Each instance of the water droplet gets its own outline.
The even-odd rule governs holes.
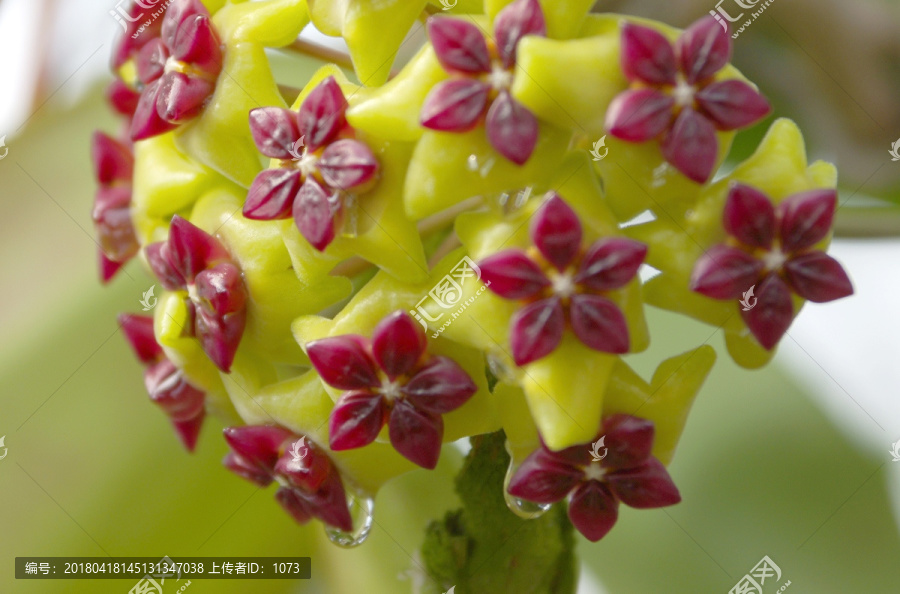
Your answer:
[[[373,525],[374,498],[362,494],[352,493],[348,490],[347,500],[354,526],[353,531],[347,532],[331,526],[325,525],[325,532],[331,542],[343,548],[352,548],[361,544],[367,539]]]
[[[513,513],[521,518],[529,520],[538,518],[551,508],[553,504],[540,504],[515,497],[509,494],[508,489],[510,482],[518,467],[511,456],[509,465],[504,480],[503,490],[505,501],[508,507]],[[507,451],[509,451],[509,446],[507,442]]]
[[[358,236],[358,232],[359,206],[356,194],[341,192],[337,192],[334,196],[339,196],[340,206],[339,214],[340,218],[340,228],[342,236],[350,238],[354,238]]]

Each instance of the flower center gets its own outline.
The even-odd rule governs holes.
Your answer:
[[[680,77],[672,91],[672,94],[677,106],[684,108],[693,105],[696,88],[688,83]]]
[[[488,76],[488,82],[493,88],[499,91],[509,89],[513,83],[514,75],[512,71],[506,69],[499,63],[495,62],[493,65],[492,71]]]
[[[593,480],[602,481],[605,477],[606,471],[599,462],[593,462],[584,468],[584,475],[587,481]]]
[[[776,248],[766,253],[762,259],[767,270],[771,271],[780,270],[787,260],[787,256],[778,249]]]
[[[571,273],[559,273],[551,272],[549,276],[551,280],[553,293],[563,298],[570,298],[575,292],[576,286],[573,277]]]
[[[401,397],[401,387],[399,383],[385,379],[382,384],[380,391],[383,396],[389,401],[393,401]]]
[[[308,177],[316,172],[318,159],[314,154],[306,152],[297,162],[297,166],[304,177]]]
[[[187,291],[189,299],[194,303],[199,305],[201,301],[199,296],[197,292],[196,285],[190,282],[187,286]]]

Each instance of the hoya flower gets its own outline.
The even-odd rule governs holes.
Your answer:
[[[117,78],[107,87],[106,96],[107,101],[110,105],[117,113],[130,119],[133,115],[140,99],[140,94],[130,87],[120,79]]]
[[[691,279],[691,289],[713,299],[727,300],[738,299],[755,287],[756,305],[751,308],[742,307],[741,314],[750,331],[764,348],[771,351],[785,333],[794,316],[791,293],[819,304],[852,295],[853,290],[850,280],[838,262],[814,246],[826,238],[832,226],[837,197],[836,191],[829,189],[811,190],[789,196],[776,207],[765,193],[748,185],[734,184],[730,190],[724,207],[723,224],[729,237],[726,243],[713,246],[696,262]]]
[[[314,517],[329,525],[345,531],[352,530],[353,524],[341,476],[331,460],[323,450],[310,441],[283,428],[269,425],[226,427],[224,436],[232,451],[224,458],[223,463],[229,470],[261,487],[266,487],[275,480],[280,486],[274,497],[299,524],[304,524]]]
[[[432,130],[452,132],[464,132],[475,128],[483,119],[490,144],[502,155],[518,165],[524,164],[534,151],[538,135],[538,121],[530,110],[513,99],[509,89],[513,83],[518,42],[526,35],[546,35],[546,28],[543,12],[537,0],[516,0],[498,13],[494,23],[494,39],[488,39],[476,25],[463,20],[451,18],[431,18],[428,22],[428,33],[438,59],[443,67],[452,77],[434,87],[425,100],[420,117],[421,125]]]
[[[218,368],[225,372],[229,371],[245,327],[247,293],[240,270],[226,249],[216,238],[176,214],[172,220],[167,241],[150,244],[146,249],[148,263],[164,287],[171,291],[185,291],[189,312],[189,327],[183,329],[183,334],[196,336],[204,351]]]
[[[121,328],[140,361],[147,366],[144,377],[145,385],[151,400],[161,407],[172,423],[181,441],[189,451],[193,451],[205,416],[205,394],[187,381],[182,372],[166,357],[154,336],[153,317],[130,314],[121,314],[118,319]]]
[[[510,481],[508,492],[513,496],[543,504],[557,503],[568,497],[568,515],[576,529],[591,541],[598,541],[609,532],[617,521],[619,502],[638,509],[666,507],[680,502],[681,498],[677,488],[662,463],[651,454],[654,437],[654,425],[650,421],[629,415],[619,414],[605,419],[603,426],[604,452],[598,454],[598,447],[583,443],[554,453],[544,445],[527,457]]]
[[[119,71],[130,60],[134,58],[144,46],[159,36],[163,19],[158,18],[150,19],[141,18],[146,14],[146,7],[142,7],[134,0],[126,0],[126,6],[124,10],[124,18],[120,18],[116,11],[110,11],[120,23],[124,23],[125,29],[114,45],[112,53],[112,70]],[[168,7],[159,7],[163,10]]]
[[[220,39],[211,21],[210,13],[200,0],[173,0],[163,16],[159,37],[155,37],[141,48],[136,57],[136,68],[141,94],[131,125],[131,138],[136,141],[148,138],[171,130],[198,115],[215,89],[223,58]]]
[[[629,351],[630,343],[627,321],[618,305],[607,296],[608,292],[622,288],[634,278],[647,253],[646,245],[626,238],[610,237],[601,239],[584,248],[582,242],[582,226],[575,212],[555,192],[549,192],[547,201],[534,216],[529,232],[535,248],[526,251],[515,249],[505,250],[481,260],[482,279],[489,283],[489,289],[501,297],[525,303],[511,319],[510,342],[515,364],[524,365],[546,356],[558,347],[568,326],[583,344],[597,351],[620,354]]]
[[[643,142],[658,138],[665,159],[688,178],[698,183],[708,181],[715,167],[718,154],[718,140],[715,131],[729,131],[750,126],[766,116],[771,110],[768,101],[746,82],[736,79],[716,80],[716,75],[729,63],[732,47],[728,34],[713,17],[706,16],[684,31],[673,46],[663,34],[649,27],[628,23],[622,26],[621,66],[632,87],[613,99],[607,112],[606,127],[613,136],[629,142]]]
[[[426,353],[427,340],[420,326],[405,311],[399,310],[385,317],[375,328],[371,341],[357,335],[343,335],[315,340],[306,344],[307,354],[323,382],[335,388],[346,391],[337,402],[330,416],[330,447],[336,451],[362,447],[374,441],[384,425],[388,425],[391,444],[400,454],[421,467],[433,469],[438,461],[444,430],[443,415],[462,406],[476,393],[477,386],[463,368],[451,358]]]
[[[131,217],[132,183],[134,158],[130,147],[101,132],[95,132],[92,141],[92,155],[95,177],[99,185],[96,195],[92,212],[92,217],[100,245],[99,262],[102,282],[108,282],[117,273],[119,269],[137,253],[140,248]]]
[[[250,112],[250,127],[255,144],[261,153],[274,160],[274,167],[261,172],[253,181],[243,208],[244,216],[250,219],[267,220],[293,217],[300,232],[314,248],[322,252],[333,241],[344,212],[346,191],[361,192],[369,189],[379,172],[379,164],[369,147],[355,138],[354,130],[347,124],[345,117],[347,103],[341,88],[331,75],[311,91],[296,113],[290,110],[276,107],[257,108]]]

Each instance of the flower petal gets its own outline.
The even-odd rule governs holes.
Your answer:
[[[515,249],[508,249],[488,257],[479,263],[482,281],[489,283],[488,288],[496,294],[506,299],[517,300],[536,297],[544,288],[549,287],[551,283],[539,266],[521,250]]]
[[[192,281],[197,274],[208,266],[220,260],[229,258],[229,254],[218,240],[195,225],[178,215],[174,215],[172,219],[169,231],[168,247],[170,260],[179,270],[187,281]]]
[[[118,322],[126,338],[140,361],[146,364],[152,363],[161,357],[163,353],[162,349],[155,339],[153,316],[123,313],[118,316]]]
[[[488,138],[492,146],[502,155],[517,165],[521,165],[528,161],[536,145],[539,132],[537,119],[529,109],[512,98],[508,91],[504,90],[493,100],[486,117],[486,129]]]
[[[775,274],[770,274],[762,283],[758,285],[756,293],[757,301],[756,305],[748,311],[741,310],[741,315],[745,323],[758,342],[767,350],[772,350],[777,344],[791,324],[794,312],[789,288],[781,278]]]
[[[113,109],[119,114],[127,117],[131,117],[135,111],[141,94],[132,89],[120,79],[117,78],[112,81],[107,89],[106,98]]]
[[[676,119],[674,123],[665,136],[661,145],[662,151],[668,162],[688,178],[697,183],[706,183],[711,176],[715,167],[718,154],[718,142],[715,129],[711,122],[699,113],[689,108],[684,108]]]
[[[538,0],[515,0],[500,11],[494,21],[495,42],[504,67],[509,68],[515,64],[517,46],[522,37],[529,35],[546,36],[546,27],[544,15]]]
[[[491,69],[491,60],[486,41],[480,29],[473,24],[463,20],[454,18],[430,18],[427,22],[428,35],[438,59],[445,69],[458,71],[466,73],[488,73]]]
[[[312,364],[324,382],[332,387],[343,390],[354,390],[381,386],[376,365],[367,351],[363,338],[356,335],[340,335],[342,336],[329,337],[309,342],[306,346],[306,351]]]
[[[301,105],[298,114],[299,129],[304,138],[308,150],[313,151],[330,142],[346,124],[345,113],[347,106],[347,102],[341,89],[333,76],[329,76],[311,91]]]
[[[573,281],[592,291],[607,291],[621,288],[634,279],[647,254],[648,247],[640,242],[626,238],[612,237],[599,240],[592,244],[583,258],[579,270]]]
[[[652,85],[675,85],[677,70],[675,54],[672,45],[666,37],[655,29],[626,22],[622,27],[621,52],[621,66],[626,77],[631,81],[635,82],[639,81]]]
[[[398,310],[393,312],[380,321],[373,331],[372,351],[376,361],[392,380],[401,375],[411,373],[424,353],[427,345],[425,334],[420,325],[404,310]]]
[[[352,391],[344,394],[338,401],[329,418],[329,442],[332,450],[338,451],[363,447],[374,441],[385,423],[387,410],[382,395],[366,391]]]
[[[565,498],[572,489],[576,487],[582,476],[582,470],[576,466],[566,463],[554,456],[543,447],[531,453],[519,467],[510,481],[508,492],[515,497],[542,504],[555,503]]]
[[[256,220],[264,220],[283,219],[291,216],[295,199],[303,183],[302,173],[298,169],[279,168],[265,170],[259,173],[251,184],[243,209],[243,214],[246,218]]]
[[[325,149],[317,163],[318,168],[326,184],[337,189],[346,190],[365,184],[374,178],[378,170],[378,162],[369,147],[362,142],[352,139],[343,139],[332,143]]]
[[[604,419],[603,430],[605,438],[605,446],[608,452],[602,463],[604,467],[615,469],[628,468],[640,465],[650,457],[655,433],[654,423],[646,419],[624,414],[617,414]]]
[[[619,504],[607,486],[597,481],[588,481],[577,488],[569,501],[568,516],[575,528],[591,542],[596,542],[603,538],[613,527],[617,521]]]
[[[222,316],[243,310],[247,299],[247,292],[243,282],[241,271],[232,262],[220,262],[213,267],[204,270],[197,274],[194,281],[196,295],[199,299],[198,305],[209,313]]]
[[[175,35],[174,45],[170,46],[173,57],[182,62],[188,63],[208,73],[217,74],[221,71],[223,59],[220,47],[221,43],[209,17],[204,15],[196,15],[179,27]]]
[[[615,97],[608,107],[605,125],[610,134],[617,138],[631,142],[644,142],[656,137],[663,133],[673,121],[675,101],[672,97],[653,89],[646,88],[624,91]]]
[[[298,192],[294,200],[292,213],[297,227],[303,237],[317,250],[324,251],[334,239],[335,235],[334,209],[332,202],[334,197],[328,194],[325,189],[312,179],[307,179]]]
[[[723,212],[723,224],[725,231],[745,245],[758,248],[769,249],[772,245],[776,230],[776,216],[775,209],[770,200],[763,192],[750,186],[742,184],[735,184],[730,188]]]
[[[275,498],[285,511],[291,515],[298,524],[302,525],[308,523],[312,517],[312,512],[309,505],[306,501],[300,494],[298,490],[287,487],[281,487],[276,491]]]
[[[691,277],[690,286],[691,290],[714,299],[724,300],[737,299],[758,282],[764,266],[761,261],[742,250],[724,245],[715,245],[696,261]]]
[[[265,107],[252,109],[249,114],[249,121],[250,129],[255,145],[262,154],[271,158],[286,160],[294,157],[294,144],[300,137],[296,113],[286,109],[275,107]]]
[[[611,472],[606,475],[606,481],[614,495],[625,504],[637,509],[649,509],[670,506],[678,503],[682,500],[679,492],[663,464],[656,459],[651,457],[640,466]]]
[[[212,361],[221,371],[228,373],[240,343],[246,323],[246,311],[242,309],[225,315],[211,314],[199,307],[196,311],[195,324],[195,333],[204,351]]]
[[[274,471],[275,464],[280,456],[283,443],[294,435],[290,431],[277,426],[263,425],[251,426],[226,427],[223,432],[226,441],[235,454],[241,458],[246,466],[254,467],[271,475]]]
[[[688,84],[694,85],[713,76],[727,64],[731,56],[731,43],[728,34],[713,16],[705,16],[697,21],[690,27],[683,32],[677,41],[675,49],[681,71],[685,76]]]
[[[570,310],[570,320],[573,331],[580,341],[590,348],[602,352],[620,354],[628,352],[630,345],[630,341],[627,323],[623,313],[613,301],[600,295],[582,294],[576,294],[571,297]]]
[[[695,99],[701,112],[709,118],[719,130],[734,130],[752,125],[760,120],[770,113],[772,108],[767,100],[758,92],[746,82],[734,79],[712,83],[695,94]]]
[[[516,312],[511,321],[510,341],[514,359],[517,365],[521,366],[540,359],[555,350],[561,342],[565,326],[565,316],[559,298],[553,297],[533,303]]]
[[[487,104],[488,95],[490,88],[487,84],[476,80],[466,79],[452,79],[440,83],[431,90],[425,100],[420,116],[420,122],[423,127],[440,131],[460,132],[469,130],[475,127]]]
[[[140,82],[146,85],[160,78],[165,71],[166,62],[169,55],[168,51],[161,39],[157,38],[150,41],[140,49],[135,59],[136,76]]]
[[[789,259],[784,266],[787,282],[796,293],[805,299],[818,303],[827,302],[853,295],[853,288],[850,280],[839,262],[822,252],[818,251],[812,251]]]
[[[181,123],[197,116],[202,110],[207,100],[212,94],[214,90],[214,84],[202,78],[191,76],[178,72],[168,72],[160,78],[160,86],[156,104],[158,114],[164,120],[171,123]]]
[[[469,375],[456,361],[444,356],[435,356],[400,389],[404,395],[417,409],[436,414],[443,414],[455,410],[465,404],[477,391],[477,386]]]
[[[196,445],[205,417],[205,411],[202,410],[199,414],[183,421],[172,421],[173,428],[182,444],[190,453],[194,452]]]
[[[390,440],[395,449],[402,455],[414,463],[424,468],[431,469],[436,467],[440,454],[444,429],[442,417],[416,408],[412,403],[402,399],[395,402],[388,421]]]
[[[535,215],[530,228],[530,235],[535,245],[546,260],[561,272],[571,265],[577,257],[581,248],[582,236],[582,226],[575,211],[555,192],[549,192],[544,202]]]
[[[130,125],[130,137],[132,141],[143,140],[175,129],[178,125],[169,122],[160,117],[157,107],[157,103],[161,88],[161,81],[157,80],[143,89]]]
[[[292,436],[291,440],[283,444],[284,452],[275,464],[275,475],[284,479],[278,482],[286,482],[305,491],[310,492],[318,490],[333,470],[330,460],[317,446],[306,441],[305,437]],[[302,442],[302,446],[297,443]]]
[[[181,0],[177,2],[171,2],[167,8],[162,22],[161,33],[161,37],[166,46],[170,48],[175,47],[178,31],[189,24],[194,19],[198,16],[202,16],[209,17],[209,13],[203,4],[200,0]]]
[[[134,158],[131,150],[124,144],[104,133],[98,131],[92,136],[91,153],[95,178],[99,184],[103,185],[118,181],[131,181],[133,173]]]
[[[239,476],[261,487],[265,487],[273,482],[273,478],[270,472],[261,469],[257,466],[249,462],[239,455],[233,452],[229,452],[222,460],[223,465],[228,469]]]
[[[313,493],[300,493],[306,500],[313,515],[324,523],[348,532],[353,529],[353,522],[349,509],[345,490],[340,476],[336,470],[332,470],[318,490]]]
[[[837,191],[832,189],[818,189],[792,195],[784,200],[778,207],[777,211],[780,218],[780,236],[783,252],[792,253],[808,249],[823,240],[828,234],[831,229],[837,201]]]
[[[179,369],[169,360],[165,358],[147,368],[144,376],[145,386],[151,401],[162,408],[168,417],[174,421],[185,421],[203,416],[205,405],[205,393],[188,383]]]
[[[153,273],[160,281],[164,288],[171,290],[185,289],[186,285],[186,279],[171,260],[169,248],[167,242],[156,242],[149,245],[145,248],[145,255],[148,263]]]

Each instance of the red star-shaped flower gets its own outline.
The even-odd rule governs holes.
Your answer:
[[[330,418],[330,446],[335,451],[362,447],[373,441],[387,422],[391,443],[400,454],[422,467],[433,469],[439,458],[444,428],[442,415],[461,407],[478,390],[470,376],[453,360],[443,356],[433,356],[426,353],[427,339],[420,327],[405,311],[399,310],[384,318],[376,327],[371,342],[358,335],[344,335],[312,341],[306,346],[309,358],[324,382],[335,388],[348,391],[338,400]]]
[[[143,44],[135,57],[140,96],[131,124],[131,138],[135,141],[145,139],[171,130],[198,115],[213,92],[222,66],[222,51],[220,39],[210,19],[210,14],[200,0],[173,0],[165,12],[160,29],[160,35]]]
[[[139,360],[147,366],[145,373],[145,384],[151,400],[161,407],[172,423],[181,441],[189,451],[193,451],[205,416],[205,394],[190,384],[184,377],[182,373],[164,354],[154,337],[152,317],[132,314],[121,314],[118,319],[120,325]]]
[[[524,461],[511,480],[508,491],[512,496],[543,504],[555,503],[569,497],[568,515],[574,526],[589,540],[596,542],[608,533],[617,521],[619,501],[637,509],[665,507],[679,503],[681,498],[665,467],[651,453],[654,436],[653,422],[620,413],[604,421],[605,454],[593,455],[591,446],[584,444],[553,452],[543,445]]]
[[[262,154],[278,161],[275,167],[261,172],[253,181],[243,209],[244,217],[260,220],[283,219],[292,216],[300,232],[314,248],[322,251],[332,242],[341,223],[346,192],[352,190],[358,193],[367,190],[378,173],[379,164],[369,147],[355,138],[355,132],[347,123],[345,117],[347,102],[340,87],[333,77],[329,77],[312,90],[302,103],[298,113],[282,108],[270,107],[254,109],[250,113],[250,126],[254,141]]]
[[[621,67],[632,86],[613,100],[607,112],[606,127],[613,136],[629,142],[642,142],[658,138],[665,159],[690,179],[698,183],[705,183],[713,173],[718,154],[716,130],[725,131],[747,127],[765,117],[771,109],[766,99],[745,82],[738,80],[715,81],[715,75],[728,63],[731,53],[731,41],[727,33],[712,16],[702,18],[681,34],[674,46],[659,32],[650,28],[629,23],[622,27]]]
[[[803,192],[788,197],[776,207],[766,195],[751,186],[736,184],[731,187],[724,209],[723,225],[729,237],[726,243],[714,246],[696,262],[691,279],[691,289],[713,299],[728,300],[741,298],[745,292],[756,289],[756,304],[748,310],[742,307],[741,314],[749,329],[764,348],[771,350],[785,333],[793,318],[792,291],[804,299],[818,303],[831,301],[853,294],[850,280],[838,262],[813,246],[823,240],[831,228],[837,200],[837,191],[825,189]]]
[[[102,282],[107,282],[118,272],[120,268],[138,252],[139,247],[131,217],[132,181],[134,158],[130,147],[101,132],[95,132],[92,141],[92,159],[94,166],[95,177],[99,185],[95,198],[92,215],[100,246],[99,261]]]
[[[535,215],[529,232],[535,247],[528,250],[508,249],[480,261],[482,280],[489,283],[489,289],[501,297],[527,303],[512,317],[510,337],[513,357],[517,365],[525,365],[546,356],[560,345],[567,324],[583,344],[599,352],[626,353],[631,345],[625,315],[605,293],[621,288],[634,278],[647,253],[646,245],[626,238],[611,237],[598,240],[584,250],[582,246],[582,226],[575,213],[555,192],[550,192],[546,201]]]
[[[147,261],[165,289],[185,291],[189,312],[190,327],[185,328],[185,333],[197,337],[207,355],[223,371],[228,372],[241,339],[246,321],[245,305],[247,296],[240,269],[232,260],[227,250],[218,240],[176,214],[172,220],[167,241],[150,244],[146,249]]]
[[[352,520],[342,480],[338,471],[328,456],[314,443],[281,427],[262,425],[230,427],[224,430],[224,436],[232,451],[224,457],[223,464],[231,471],[263,488],[275,481],[280,485],[275,497],[285,510],[300,524],[304,524],[314,517],[327,524],[348,532],[352,530]]]
[[[537,0],[516,0],[499,12],[494,22],[495,39],[487,39],[478,27],[469,22],[452,18],[430,18],[427,24],[429,36],[438,59],[445,70],[454,76],[434,87],[425,100],[420,117],[421,126],[434,130],[452,132],[463,132],[473,129],[484,118],[489,143],[502,155],[520,166],[530,158],[536,144],[538,135],[538,122],[532,112],[512,98],[509,90],[513,84],[517,45],[525,35],[546,35],[546,30],[543,12]]]
[[[131,59],[135,57],[142,47],[159,36],[163,19],[157,18],[149,19],[143,18],[146,14],[147,8],[139,5],[133,0],[126,0],[126,6],[124,10],[124,16],[118,5],[111,13],[124,27],[124,31],[114,45],[112,53],[112,70],[116,72]],[[165,11],[169,6],[162,6],[156,10]]]

